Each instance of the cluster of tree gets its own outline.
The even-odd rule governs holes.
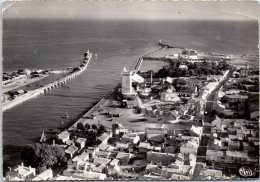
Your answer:
[[[173,83],[172,84],[177,91],[181,89],[187,88],[189,84],[188,81],[181,79],[177,79],[173,80]]]
[[[21,152],[21,157],[27,166],[31,166],[37,169],[38,172],[41,172],[51,167],[60,166],[64,165],[67,161],[67,157],[66,157],[64,148],[59,146],[52,146],[54,145],[35,143],[37,144],[31,145],[26,145],[24,149]]]
[[[224,71],[227,70],[231,68],[229,64],[225,61],[219,62],[218,64],[215,62],[208,62],[205,60],[202,62],[197,62],[193,63],[185,61],[177,60],[172,60],[171,59],[170,64],[168,67],[164,67],[161,69],[156,73],[155,74],[156,77],[164,78],[168,76],[171,77],[182,77],[189,76],[208,75],[221,75],[223,70]],[[183,64],[187,66],[187,69],[180,68],[180,65]]]
[[[226,104],[226,108],[229,109],[235,110],[237,111],[241,111],[245,110],[245,104],[243,103],[244,102],[238,101],[231,103],[228,102],[228,98],[225,96],[224,96],[219,100],[223,103]]]
[[[105,125],[100,125],[98,126],[94,124],[90,125],[91,124],[87,123],[84,125],[82,123],[78,123],[77,125],[77,129],[80,130],[82,130],[84,132],[93,131],[91,130],[96,130],[98,135],[102,134],[102,133],[106,132],[106,130],[104,126]]]
[[[77,126],[77,130],[72,132],[71,135],[72,138],[76,138],[77,137],[81,138],[85,138],[87,139],[86,144],[88,146],[90,146],[96,143],[96,138],[105,132],[107,132],[107,131],[103,125],[100,125],[98,126],[94,124],[90,125],[91,124],[87,123],[84,125],[82,123],[78,123]]]

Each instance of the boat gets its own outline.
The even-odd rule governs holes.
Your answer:
[[[66,114],[60,117],[65,118],[69,118],[69,116],[67,112],[66,110]]]
[[[40,143],[44,143],[45,142],[47,138],[46,138],[44,130],[43,129],[42,135],[40,141]]]

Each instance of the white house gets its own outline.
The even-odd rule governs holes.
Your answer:
[[[65,130],[66,131],[61,132],[63,133],[58,134],[58,139],[62,141],[64,143],[65,143],[69,140],[69,136],[70,136],[69,132]]]

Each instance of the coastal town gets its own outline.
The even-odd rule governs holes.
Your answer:
[[[75,123],[64,131],[55,134],[51,137],[47,137],[43,134],[39,143],[27,146],[21,151],[22,164],[10,169],[5,176],[6,180],[16,181],[23,180],[29,181],[64,180],[175,180],[233,180],[253,178],[259,177],[259,67],[251,65],[248,60],[254,59],[258,61],[258,56],[254,57],[247,55],[238,56],[209,53],[183,48],[175,48],[160,41],[158,50],[141,57],[138,61],[134,70],[122,68],[121,81],[112,91],[85,114]],[[153,64],[153,60],[164,62],[166,65],[156,70],[142,71],[142,65],[146,60]]]

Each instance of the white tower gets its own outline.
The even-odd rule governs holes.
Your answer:
[[[122,73],[122,93],[125,94],[131,94],[132,92],[132,71],[127,71],[125,67],[124,68],[124,69]]]

